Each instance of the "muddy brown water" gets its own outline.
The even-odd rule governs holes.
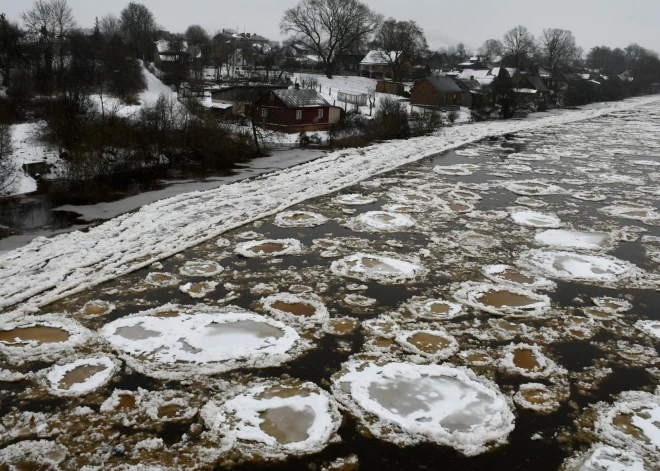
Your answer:
[[[316,312],[316,308],[311,305],[303,303],[286,303],[281,301],[277,301],[270,306],[275,309],[293,314],[299,316],[309,317],[313,316]]]
[[[57,386],[60,389],[69,390],[74,385],[83,383],[99,372],[105,371],[107,367],[99,365],[81,365],[66,373]]]
[[[20,345],[29,342],[36,342],[37,344],[52,343],[59,343],[67,341],[70,337],[70,333],[63,329],[46,326],[34,326],[12,329],[13,330],[0,331],[0,342],[5,342],[9,345]]]
[[[250,248],[249,250],[255,253],[261,253],[270,254],[280,252],[284,250],[285,246],[281,244],[275,243],[266,243]]]
[[[490,291],[479,297],[477,299],[479,303],[497,308],[508,307],[523,307],[538,303],[535,299],[506,290],[502,290],[500,291]]]
[[[636,366],[608,354],[598,345],[616,342],[618,336],[608,331],[600,331],[591,340],[574,340],[567,336],[543,349],[546,355],[573,374],[578,374],[595,365],[611,367],[613,372],[588,394],[580,394],[571,386],[572,407],[565,401],[557,412],[543,415],[517,408],[515,428],[505,445],[483,455],[467,458],[449,448],[427,443],[409,447],[400,447],[361,433],[359,424],[347,413],[339,430],[340,440],[315,455],[264,464],[236,463],[231,469],[242,471],[262,469],[308,471],[337,458],[355,453],[360,459],[360,471],[434,470],[521,470],[555,471],[573,449],[584,449],[588,445],[576,436],[575,421],[590,405],[601,401],[612,403],[618,393],[630,390],[653,390],[658,381],[647,370],[648,365]],[[395,311],[414,296],[450,299],[449,285],[458,281],[484,281],[480,268],[487,263],[512,263],[512,254],[520,250],[520,241],[506,231],[504,236],[483,230],[484,235],[495,236],[503,243],[501,248],[486,251],[482,259],[470,258],[470,266],[461,271],[433,270],[421,281],[400,285],[386,285],[319,275],[334,259],[321,258],[316,249],[274,264],[267,259],[247,259],[231,255],[220,262],[229,269],[212,279],[222,284],[235,283],[240,297],[230,303],[252,311],[263,295],[250,292],[257,283],[276,283],[283,293],[294,283],[309,286],[314,290],[322,283],[328,284],[321,294],[332,316],[351,316],[358,322]],[[192,306],[199,302],[181,294],[177,287],[151,287],[145,291],[130,291],[140,285],[150,270],[144,269],[94,289],[75,300],[63,301],[41,312],[77,312],[88,300],[99,299],[117,304],[116,310],[102,319],[78,319],[89,328],[98,329],[107,322],[170,302]],[[258,378],[291,377],[301,381],[310,381],[327,390],[331,377],[351,355],[362,351],[366,333],[359,326],[345,335],[326,335],[316,342],[316,348],[280,367],[240,370],[237,374]],[[312,240],[357,237],[365,241],[365,247],[352,249],[341,248],[341,256],[359,252],[411,254],[429,246],[430,236],[408,232],[393,234],[354,233],[333,221],[318,228],[288,229],[275,227],[268,218],[262,227],[243,227],[224,235],[238,244],[237,233],[252,229],[267,239],[298,238],[305,247],[312,248]],[[140,387],[150,390],[171,389],[209,397],[219,392],[209,386],[151,379],[124,368],[117,375],[112,385],[99,392],[98,396],[62,401],[47,397],[32,399],[8,395],[2,397],[0,412],[5,415],[13,408],[40,412],[67,411],[80,403],[97,410],[114,388],[135,390]],[[637,318],[659,319],[660,293],[627,289],[612,290],[597,286],[558,281],[557,291],[547,292],[558,311],[593,307],[590,298],[609,296],[629,299],[634,306],[624,321],[632,325]],[[550,204],[549,212],[570,202],[575,210],[568,221],[581,229],[593,227],[594,220],[603,220],[604,216],[597,211],[604,203],[576,200],[567,195],[533,197]],[[479,163],[492,159],[506,162],[506,153],[499,149],[507,138],[488,141],[498,149],[482,158],[467,158],[451,152],[387,174],[405,179],[407,170],[430,172],[435,164]],[[278,410],[265,421],[268,432],[279,441],[306,436],[305,420],[292,420],[292,411]],[[517,195],[502,188],[491,187],[487,192],[472,190],[485,197],[474,204],[478,210],[499,210],[516,205]],[[343,304],[347,283],[358,283],[367,287],[358,293],[377,300],[370,314],[353,315]],[[655,269],[640,241],[619,244],[612,255],[650,270]],[[513,342],[521,341],[519,323],[533,329],[545,325],[542,320],[522,320],[517,324],[500,322],[499,326],[517,337],[512,341],[486,341],[469,346],[493,352]],[[183,259],[171,258],[163,261],[164,271],[175,272],[185,261],[219,254],[213,242],[182,252]],[[198,419],[194,418],[168,430],[153,432],[154,437],[167,436],[166,444],[182,444],[184,432],[190,441],[200,440],[188,432]],[[330,217],[342,217],[340,207],[333,214],[329,203],[335,195],[305,202],[294,209],[317,212]],[[461,329],[461,322],[477,319],[485,331],[492,316],[471,310],[457,318],[441,322],[443,327]],[[505,393],[515,392],[520,384],[535,382],[518,376],[507,376],[495,371],[492,378]],[[483,183],[495,179],[482,170],[470,176],[442,177],[446,182]],[[456,220],[434,222],[429,216],[428,221],[439,234],[465,227]],[[357,214],[377,210],[390,201],[385,196],[387,184],[374,204],[352,208]],[[613,224],[634,226],[648,230],[646,234],[660,236],[659,230],[635,220],[612,218]],[[567,445],[554,440],[554,434],[561,430],[574,431],[576,438]],[[200,302],[212,305],[221,302],[227,291],[219,289]],[[515,175],[512,179],[551,179],[554,184],[559,177],[529,173]],[[383,403],[394,404],[404,395],[383,392]],[[125,395],[120,398],[126,409],[136,408],[134,396]],[[517,363],[532,369],[538,362],[535,358],[522,358]],[[565,131],[544,138],[548,144],[560,142]],[[41,369],[50,365],[34,363],[18,370]],[[386,243],[392,239],[404,245],[404,249],[394,249]],[[547,166],[549,162],[525,162],[534,169]],[[517,152],[524,152],[526,145],[512,143],[509,147]],[[519,282],[530,282],[507,272],[504,278]],[[11,386],[13,391],[23,390],[31,383],[23,382]],[[362,186],[345,189],[348,194],[366,192]],[[446,305],[437,302],[431,309],[446,313]],[[114,457],[113,464],[128,463],[129,457]],[[470,360],[479,362],[489,356],[475,353]],[[476,372],[493,371],[492,367],[473,367]],[[392,346],[392,339],[381,338],[382,346]],[[611,185],[610,192],[622,191],[622,185]],[[124,436],[129,437],[136,430],[126,429]],[[231,374],[222,374],[216,379],[229,379]],[[541,433],[541,440],[530,439],[537,433]],[[100,291],[117,289],[110,295]]]

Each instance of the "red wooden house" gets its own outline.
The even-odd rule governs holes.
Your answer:
[[[261,98],[256,102],[257,112],[257,118],[267,128],[287,133],[308,132],[326,130],[330,125],[339,121],[340,115],[340,109],[332,106],[315,90],[302,90],[297,88],[284,90],[274,90]]]

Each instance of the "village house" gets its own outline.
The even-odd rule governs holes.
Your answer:
[[[364,77],[375,79],[392,78],[394,74],[390,62],[394,60],[393,53],[389,53],[391,58],[388,62],[387,53],[386,52],[375,50],[371,50],[360,63],[360,75]],[[411,77],[413,68],[411,62],[407,61],[402,66],[400,72],[400,78]]]
[[[472,79],[460,79],[455,81],[456,83],[462,91],[461,106],[467,107],[471,107],[479,105],[483,98],[483,87],[479,81]]]
[[[458,110],[462,104],[462,99],[463,91],[455,82],[451,77],[436,77],[430,76],[416,83],[411,90],[411,104],[418,107],[445,110]]]
[[[339,122],[341,114],[341,109],[330,105],[316,90],[300,89],[296,87],[295,89],[275,90],[259,99],[256,104],[257,119],[267,128],[281,132],[290,133],[321,131],[326,130],[333,124]]]
[[[263,85],[259,86],[238,86],[224,87],[218,90],[213,90],[211,93],[210,107],[214,107],[222,109],[231,109],[232,114],[238,116],[247,116],[252,105],[264,96],[266,96],[275,90],[287,89],[287,86],[278,86]]]
[[[176,66],[183,65],[184,69],[189,69],[191,64],[191,55],[186,41],[172,41],[164,39],[160,39],[154,43],[154,64],[156,68],[165,73],[167,73]]]
[[[528,75],[519,75],[512,78],[514,90],[518,95],[540,110],[546,109],[550,99],[550,91],[543,82],[540,77]]]

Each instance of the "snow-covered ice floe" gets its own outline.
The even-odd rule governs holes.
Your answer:
[[[635,325],[636,328],[655,338],[656,339],[660,340],[660,321],[648,320],[644,321],[640,320]]]
[[[277,215],[274,220],[274,225],[285,228],[307,228],[316,227],[325,224],[329,219],[320,214],[307,211],[285,211]]]
[[[514,395],[514,402],[521,408],[545,414],[551,413],[557,410],[561,407],[561,403],[569,398],[569,390],[560,386],[549,386],[539,383],[525,383],[520,385],[518,392]]]
[[[545,378],[559,374],[565,374],[567,371],[560,367],[553,361],[544,355],[539,346],[527,344],[510,344],[502,348],[502,354],[499,365],[502,370],[511,375],[518,375],[534,379]]]
[[[333,262],[331,266],[331,271],[336,275],[354,278],[364,281],[378,281],[386,283],[404,283],[409,280],[420,278],[428,273],[427,269],[418,264],[402,260],[385,255],[375,255],[362,253],[358,253]]]
[[[471,164],[457,164],[449,166],[437,166],[433,168],[434,172],[440,175],[457,176],[468,176],[473,174],[478,171],[481,167],[479,165]]]
[[[179,273],[184,276],[189,277],[212,277],[217,275],[224,271],[224,268],[216,262],[207,260],[193,260],[185,262],[183,266],[179,268]]]
[[[119,365],[117,361],[104,355],[95,357],[82,358],[60,365],[56,365],[48,369],[45,375],[45,382],[50,393],[59,396],[77,396],[86,394],[106,385],[111,380]]]
[[[353,360],[345,364],[343,370],[333,378],[333,392],[348,412],[356,416],[365,427],[377,438],[407,446],[423,442],[431,442],[451,447],[469,456],[481,454],[496,446],[506,443],[508,435],[514,428],[514,416],[506,399],[494,383],[478,376],[468,369],[439,365],[418,365],[397,362],[380,365]]]
[[[554,290],[557,284],[546,278],[540,277],[528,272],[520,270],[510,265],[499,264],[497,265],[488,265],[483,267],[482,270],[485,276],[495,283],[507,285],[507,284],[533,290]]]
[[[525,181],[515,181],[503,183],[502,186],[506,188],[510,191],[519,195],[526,196],[541,196],[561,194],[567,193],[565,189],[557,185],[540,180],[529,180]]]
[[[404,349],[410,352],[421,356],[435,362],[449,358],[459,351],[459,347],[458,343],[454,337],[443,331],[426,329],[427,330],[420,330],[402,331],[397,335],[396,340]]]
[[[294,294],[288,293],[279,293],[260,300],[265,311],[278,320],[284,322],[300,324],[322,324],[329,319],[329,312],[319,296],[311,293]]]
[[[221,399],[213,400],[203,407],[201,413],[202,419],[212,432],[217,433],[224,446],[238,450],[244,458],[255,455],[261,459],[285,459],[290,456],[311,454],[321,451],[330,443],[338,441],[337,431],[342,421],[336,402],[329,394],[312,383],[304,383],[286,380],[264,380],[237,388],[238,390],[223,394]]]
[[[180,291],[186,294],[194,299],[200,299],[205,297],[214,291],[218,284],[217,282],[201,281],[202,282],[191,283],[187,283],[179,287]]]
[[[84,344],[92,339],[94,334],[77,322],[66,317],[54,314],[47,314],[39,316],[30,316],[12,321],[5,321],[0,328],[0,351],[11,363],[20,364],[29,361],[55,359],[61,354]]]
[[[649,468],[645,467],[643,459],[634,452],[629,450],[619,449],[599,443],[594,445],[586,452],[582,452],[566,460],[561,467],[559,471],[651,471]]]
[[[180,282],[179,278],[173,274],[164,272],[150,272],[145,279],[145,282],[150,285],[158,287],[166,287],[177,286]]]
[[[66,459],[68,452],[66,447],[51,440],[25,440],[0,449],[0,465],[10,465],[7,469],[13,470],[26,469],[33,469],[56,470],[61,469],[60,464]],[[18,465],[18,467],[12,465]]]
[[[612,244],[611,238],[608,233],[596,232],[587,232],[567,230],[549,230],[536,234],[535,241],[541,244],[554,247],[582,249],[587,250],[601,250],[610,248]]]
[[[445,320],[454,318],[464,313],[463,309],[461,305],[443,300],[413,300],[405,305],[405,308],[418,318],[432,320]]]
[[[596,407],[598,414],[595,424],[595,433],[604,442],[615,447],[636,453],[652,461],[655,466],[660,466],[660,393],[660,389],[656,394],[640,391],[631,391],[622,393],[613,405],[601,403]]]
[[[146,375],[164,379],[175,379],[198,374],[215,374],[241,367],[258,367],[277,366],[291,359],[309,346],[307,341],[302,340],[294,329],[278,321],[232,306],[221,308],[199,304],[192,306],[181,306],[169,305],[122,318],[105,325],[101,330],[102,335],[129,365]]]
[[[631,263],[607,255],[588,255],[571,252],[559,251],[532,250],[522,254],[518,261],[518,265],[548,277],[570,281],[579,281],[595,283],[619,283],[635,277],[641,274],[641,270]]]
[[[647,206],[631,202],[623,202],[618,204],[608,206],[598,209],[603,213],[614,217],[627,219],[638,220],[650,225],[660,226],[660,213],[653,206]]]
[[[37,237],[28,246],[0,255],[0,309],[28,301],[28,305],[18,307],[23,313],[128,273],[133,272],[256,220],[279,213],[306,200],[340,191],[367,179],[450,149],[461,147],[484,138],[572,123],[642,106],[653,106],[660,98],[652,96],[608,104],[602,108],[558,113],[538,119],[516,121],[502,120],[445,128],[436,135],[400,141],[390,141],[363,149],[337,151],[308,163],[259,177],[230,184],[208,191],[186,193],[142,207],[139,211],[125,214],[83,232],[77,231],[50,238]],[[536,195],[548,189],[544,187],[531,192]]]
[[[538,228],[557,228],[562,226],[562,222],[556,215],[537,212],[524,209],[513,209],[511,212],[511,216],[514,222],[520,225]]]
[[[361,194],[344,194],[336,197],[333,201],[337,204],[351,206],[358,206],[375,203],[376,199],[369,196],[365,196]]]
[[[346,221],[346,225],[354,231],[365,232],[392,232],[401,231],[412,227],[416,225],[416,221],[411,217],[403,213],[399,213],[380,211],[374,211],[361,214],[356,217]]]
[[[550,298],[545,295],[538,294],[532,291],[511,285],[473,282],[466,282],[457,286],[454,295],[456,300],[473,308],[496,315],[515,318],[536,317],[545,314],[550,308]]]
[[[251,241],[238,244],[235,250],[235,254],[248,258],[280,257],[286,255],[297,255],[302,253],[302,246],[299,240],[295,239],[279,239],[275,240],[265,240]]]

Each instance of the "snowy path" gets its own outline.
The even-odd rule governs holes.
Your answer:
[[[19,312],[26,312],[103,282],[146,266],[238,227],[266,216],[274,214],[310,198],[328,194],[353,185],[371,176],[389,171],[420,159],[488,137],[595,118],[611,112],[660,102],[660,95],[604,105],[598,109],[566,111],[535,120],[486,122],[444,129],[435,136],[402,141],[391,141],[363,149],[339,151],[309,163],[250,180],[228,185],[209,191],[184,194],[143,207],[140,211],[115,218],[86,232],[74,232],[49,239],[39,238],[27,246],[0,256],[0,309],[21,303]]]

